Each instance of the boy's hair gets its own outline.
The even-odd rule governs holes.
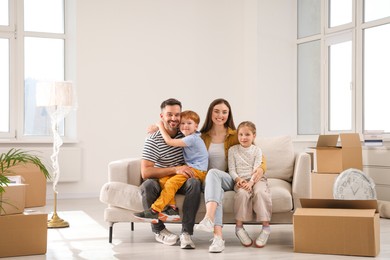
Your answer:
[[[244,121],[240,123],[237,128],[237,132],[239,132],[240,128],[244,127],[248,127],[252,132],[255,136],[256,134],[256,127],[254,123],[250,121]]]
[[[182,105],[180,101],[176,99],[172,98],[170,98],[162,102],[160,106],[161,110],[163,110],[166,106],[170,106],[179,105],[180,107],[180,109],[182,109]]]
[[[195,112],[190,110],[186,110],[186,111],[181,112],[181,119],[189,119],[193,120],[196,124],[199,124],[200,120],[200,119],[199,115]]]

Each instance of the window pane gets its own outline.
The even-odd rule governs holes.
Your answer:
[[[9,102],[10,95],[9,80],[9,39],[0,39],[0,132],[9,132],[10,127],[9,124],[10,103]]]
[[[380,26],[364,30],[364,112],[364,130],[383,130],[388,133],[390,133],[390,117],[387,115],[390,110],[390,76],[389,72],[390,64],[390,24]]]
[[[24,23],[25,31],[43,32],[52,33],[64,33],[64,7],[63,0],[24,0]]]
[[[351,86],[352,82],[352,42],[350,41],[336,44],[329,46],[329,130],[332,131],[352,130],[352,90]]]
[[[7,26],[9,25],[9,21],[8,8],[8,0],[0,0],[0,25]]]
[[[321,84],[320,80],[321,70],[320,66],[321,50],[320,40],[301,44],[298,47],[298,134],[320,134],[321,124],[321,116],[320,111],[321,105],[320,94]]]
[[[298,0],[298,38],[301,38],[309,36],[318,34],[320,33],[321,17],[321,0]]]
[[[390,1],[388,0],[371,0],[367,1],[368,0],[364,1],[364,18],[365,22],[366,22],[383,18],[388,17],[390,16]]]
[[[347,24],[352,22],[352,0],[329,0],[329,27],[335,27],[340,25]]]
[[[25,94],[25,108],[24,135],[50,135],[51,131],[50,121],[47,117],[45,109],[40,107],[36,107],[35,102],[35,87],[38,80],[64,80],[64,40],[60,39],[50,39],[26,37],[25,40]]]

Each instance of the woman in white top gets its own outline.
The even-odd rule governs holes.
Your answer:
[[[234,186],[234,181],[231,176],[227,173],[228,165],[228,149],[232,146],[238,144],[237,132],[234,123],[230,104],[223,98],[215,100],[210,104],[204,124],[200,131],[202,135],[201,136],[205,143],[209,153],[209,170],[206,176],[205,187],[206,214],[204,218],[196,227],[199,230],[214,232],[214,238],[212,243],[209,248],[209,252],[222,252],[224,249],[224,241],[222,237],[222,233],[223,219],[222,221],[223,210],[222,206],[224,191],[233,190]],[[264,158],[263,157],[260,173],[255,175],[254,178],[257,182],[265,171],[266,167]]]

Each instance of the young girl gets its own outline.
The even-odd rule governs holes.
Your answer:
[[[270,233],[270,228],[269,223],[272,212],[272,206],[271,195],[266,176],[262,172],[258,172],[262,163],[262,150],[254,144],[256,133],[256,127],[251,121],[244,121],[237,128],[239,144],[231,147],[228,152],[228,159],[229,173],[235,183],[234,189],[236,192],[234,199],[234,209],[236,221],[236,234],[243,246],[249,247],[254,243],[242,225],[246,221],[251,221],[253,212],[256,214],[256,221],[262,222],[262,229],[259,235],[255,241],[255,246],[260,248],[265,246]],[[254,173],[261,174],[261,178],[258,180],[254,177]]]

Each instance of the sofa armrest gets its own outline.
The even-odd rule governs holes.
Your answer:
[[[121,182],[138,186],[142,183],[141,172],[141,158],[127,158],[124,159],[113,161],[108,164],[108,182]]]
[[[310,155],[304,152],[301,152],[296,155],[293,177],[292,186],[292,191],[294,202],[294,209],[301,207],[299,198],[310,198],[311,192],[311,162]]]

